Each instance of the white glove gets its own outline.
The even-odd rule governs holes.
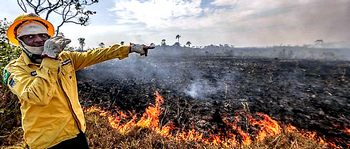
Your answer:
[[[135,44],[131,43],[130,45],[131,47],[130,52],[133,52],[138,53],[142,56],[143,55],[147,56],[148,50],[149,49],[153,49],[155,48],[155,44],[152,43],[148,46],[147,46],[143,44],[142,45],[140,44]]]
[[[56,59],[59,54],[60,53],[61,53],[66,46],[68,44],[72,41],[71,40],[63,37],[64,36],[57,36],[47,40],[44,45],[44,50],[42,54],[42,57],[47,57],[51,58]]]

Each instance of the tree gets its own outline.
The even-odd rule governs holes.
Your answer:
[[[3,20],[0,20],[0,43],[1,43],[7,42],[9,45],[8,37],[7,39],[6,32],[9,26],[9,21],[8,23],[5,17]]]
[[[179,40],[181,36],[179,34],[177,35],[176,36],[177,41],[178,39],[178,44],[179,42]]]
[[[85,38],[78,38],[78,39],[80,46],[80,51],[84,51],[84,49],[83,49],[85,45]]]
[[[191,43],[190,41],[187,41],[186,45],[189,47],[190,47]]]
[[[102,42],[98,45],[100,48],[104,48],[105,46],[106,45]]]
[[[161,44],[161,46],[165,46],[166,44],[166,39],[162,39]]]
[[[12,143],[20,140],[16,138],[22,133],[18,133],[18,129],[21,123],[21,118],[20,105],[16,96],[10,92],[9,88],[4,85],[5,81],[3,78],[4,72],[4,68],[10,61],[18,58],[22,50],[19,46],[14,46],[10,44],[6,35],[6,32],[10,24],[6,19],[0,19],[0,78],[2,78],[0,82],[0,96],[2,97],[0,100],[0,121],[1,123],[0,136],[6,136],[6,139],[11,140]],[[16,137],[12,137],[12,135],[7,135],[10,133]],[[1,141],[4,139],[0,139]],[[4,144],[1,142],[0,144]]]
[[[62,24],[68,23],[72,23],[85,26],[89,24],[88,23],[90,16],[96,14],[96,12],[95,11],[87,10],[84,8],[87,6],[94,5],[92,4],[98,3],[99,0],[17,0],[17,2],[20,7],[24,12],[32,12],[38,15],[42,15],[42,17],[48,21],[51,16],[56,15],[61,16],[53,18],[56,20],[60,17],[61,21],[57,26],[56,29],[56,34],[59,33],[60,27],[64,25]],[[33,10],[29,11],[28,8]]]
[[[321,45],[325,42],[321,39],[319,39],[315,41],[315,45]]]
[[[10,44],[6,35],[6,32],[10,24],[6,19],[1,20],[0,18],[0,21],[0,59],[0,73],[2,77],[3,68],[12,60],[17,58],[21,52],[21,51],[20,47],[17,47]]]
[[[173,46],[180,47],[181,46],[179,42],[175,42]]]

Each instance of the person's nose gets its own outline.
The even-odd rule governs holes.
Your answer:
[[[36,43],[41,43],[46,41],[38,35],[35,35],[34,38],[34,40],[32,40]]]

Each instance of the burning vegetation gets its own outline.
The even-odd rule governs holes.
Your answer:
[[[253,114],[246,112],[241,112],[235,113],[236,116],[231,118],[224,116],[219,116],[224,124],[218,129],[210,129],[203,132],[198,131],[194,128],[190,129],[176,128],[172,122],[168,122],[162,126],[161,120],[161,116],[164,111],[162,107],[161,107],[164,102],[163,98],[157,91],[155,94],[155,104],[148,106],[140,118],[133,112],[124,113],[123,111],[109,112],[93,106],[84,110],[86,113],[90,114],[94,113],[106,118],[109,124],[119,135],[126,136],[135,131],[149,131],[164,138],[178,142],[193,142],[198,145],[211,146],[229,148],[242,148],[258,144],[268,139],[275,139],[270,143],[275,142],[275,148],[279,145],[285,145],[286,142],[279,144],[281,140],[281,135],[298,135],[298,137],[311,141],[315,148],[325,148],[329,147],[334,148],[341,148],[331,141],[325,140],[315,132],[300,130],[291,125],[280,125],[278,122],[267,115],[262,113],[257,113]],[[292,148],[299,148],[296,146],[292,147],[295,142],[290,142]],[[170,147],[168,146],[162,146],[168,144],[161,144],[162,147]]]

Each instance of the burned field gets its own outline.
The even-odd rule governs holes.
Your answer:
[[[236,135],[235,139],[239,142],[245,143],[258,138],[262,130],[257,122],[265,120],[274,123],[269,118],[276,120],[280,125],[292,125],[299,129],[316,132],[318,136],[344,148],[349,147],[350,143],[350,72],[350,62],[342,61],[296,60],[257,58],[240,58],[228,56],[211,56],[207,55],[195,56],[191,55],[185,56],[160,56],[156,54],[146,58],[132,57],[127,60],[106,62],[78,72],[80,98],[83,106],[88,107],[94,106],[114,113],[131,111],[140,117],[145,111],[148,106],[157,104],[153,101],[157,90],[165,100],[161,107],[162,112],[159,117],[158,125],[167,127],[169,123],[177,130],[189,130],[193,129],[205,135],[216,134],[220,137]],[[275,133],[274,129],[265,133]],[[247,140],[247,135],[252,138]]]

